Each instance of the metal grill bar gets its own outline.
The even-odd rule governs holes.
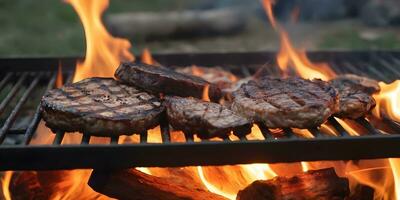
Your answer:
[[[42,73],[40,73],[32,82],[28,88],[20,99],[17,104],[12,111],[0,130],[0,144],[2,144],[9,128],[10,128],[22,106],[25,102],[29,96],[32,91],[38,83],[41,77],[42,77]]]
[[[61,144],[65,134],[65,132],[61,131],[57,131],[55,137],[53,141],[53,145],[59,145]]]
[[[21,75],[17,82],[13,87],[11,90],[3,100],[0,105],[0,113],[2,113],[12,98],[14,98],[16,94],[27,77],[28,74],[27,73],[23,73],[22,77]]]
[[[171,141],[171,132],[165,113],[160,122],[160,126],[162,143],[151,143],[147,132],[139,133],[140,140],[132,144],[122,144],[118,136],[110,136],[109,144],[90,144],[90,135],[82,135],[81,144],[69,145],[62,142],[66,133],[58,131],[54,134],[53,145],[29,145],[30,141],[34,138],[36,129],[41,118],[40,108],[37,104],[33,109],[33,115],[25,129],[12,127],[17,115],[34,88],[44,85],[45,90],[53,88],[56,80],[56,70],[49,68],[40,68],[39,61],[24,62],[20,60],[3,62],[0,58],[0,67],[11,65],[4,72],[3,78],[0,82],[0,92],[15,76],[16,80],[9,93],[2,101],[4,105],[0,110],[6,110],[12,100],[21,88],[27,87],[11,112],[6,118],[0,131],[0,139],[2,143],[6,136],[12,134],[23,134],[22,145],[0,145],[0,170],[62,169],[85,168],[110,168],[159,166],[219,165],[266,162],[283,162],[325,160],[360,159],[367,159],[387,157],[400,157],[400,152],[397,148],[400,144],[400,124],[384,117],[381,122],[388,125],[393,132],[386,134],[377,129],[366,119],[358,119],[353,121],[364,128],[366,133],[361,136],[350,136],[344,127],[332,116],[327,122],[341,136],[333,136],[316,127],[308,130],[315,138],[304,138],[290,129],[283,130],[284,138],[277,135],[262,124],[257,124],[264,138],[255,140],[250,137],[241,136],[238,141],[225,138],[219,141],[207,140],[195,141],[193,134],[185,133],[185,142],[179,142]],[[400,76],[400,52],[327,52],[317,52],[310,55],[312,60],[328,62],[336,73],[354,73],[381,79],[387,83]],[[240,53],[237,54],[163,55],[154,57],[161,63],[171,66],[184,66],[195,64],[207,66],[213,66],[217,65],[225,67],[233,72],[239,72],[242,77],[254,74],[261,66],[265,66],[264,74],[279,75],[281,71],[274,65],[275,53]],[[41,73],[24,68],[19,71],[12,66],[31,66],[41,69],[52,70],[51,74],[45,76]],[[73,72],[66,70],[66,82],[72,82]],[[77,62],[68,59],[64,61],[72,66]],[[55,60],[54,64],[48,64],[57,67],[59,61]],[[62,64],[65,69],[69,69],[68,64]],[[34,80],[28,83],[28,79]]]
[[[39,122],[41,118],[40,105],[38,105],[35,112],[30,124],[26,130],[22,145],[23,144],[25,145],[29,144],[32,138],[32,137],[38,126]],[[48,84],[45,92],[53,88],[57,77],[57,73],[53,73]]]

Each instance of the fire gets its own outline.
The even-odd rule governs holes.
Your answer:
[[[2,181],[1,180],[3,195],[5,200],[11,200],[11,195],[9,189],[10,184],[13,172],[11,171],[6,171],[4,174]]]
[[[372,113],[379,118],[386,117],[396,121],[400,121],[400,79],[389,84],[382,82],[379,83],[381,90],[379,93],[374,95],[374,99],[375,99],[377,104]],[[394,177],[395,177],[394,181],[395,189],[396,199],[400,199],[400,158],[390,158],[389,161],[392,171]]]
[[[113,37],[107,32],[101,21],[101,14],[107,7],[109,2],[105,0],[88,0],[84,1],[74,0],[67,0],[75,8],[81,19],[85,30],[87,44],[86,57],[83,63],[78,63],[74,81],[78,81],[84,78],[96,76],[112,76],[120,61],[125,60],[134,60],[134,56],[129,52],[130,44],[127,40]],[[210,191],[230,199],[235,199],[237,192],[256,180],[266,180],[278,176],[277,171],[285,171],[287,173],[293,173],[288,164],[281,164],[282,169],[277,170],[278,166],[274,165],[256,163],[244,165],[209,167],[188,167],[176,169],[192,177],[194,181],[202,183]],[[331,70],[327,64],[316,64],[311,62],[303,51],[299,51],[293,47],[287,33],[275,20],[272,10],[273,0],[263,0],[263,5],[273,26],[280,33],[282,46],[276,60],[285,74],[289,75],[289,66],[293,66],[297,74],[305,78],[320,78],[324,80],[328,80],[335,77],[335,73]],[[100,199],[107,198],[93,191],[87,184],[91,170],[73,170],[71,171],[61,171],[49,172],[48,176],[57,177],[60,181],[54,184],[55,192],[51,199]],[[383,194],[390,184],[383,186],[356,174],[377,168],[366,165],[353,165],[344,167],[342,162],[337,162],[305,162],[295,163],[297,168],[306,171],[326,167],[333,167],[337,170],[353,170],[348,174],[353,174],[359,182],[370,185]],[[396,82],[389,85],[382,84],[382,92],[376,97],[378,104],[376,112],[384,108],[388,116],[393,119],[399,120],[399,94],[400,83]],[[50,144],[55,136],[40,122],[38,129],[38,138],[33,139],[32,144]],[[390,166],[394,177],[394,186],[396,194],[400,194],[400,180],[396,177],[400,177],[400,159],[389,159],[384,167]],[[149,168],[136,168],[143,172],[156,176],[170,176],[169,169]],[[162,143],[159,126],[148,131],[148,142],[155,143]],[[245,137],[249,140],[264,140],[260,127],[253,125],[251,134]],[[11,199],[8,189],[12,172],[6,172],[2,184],[3,192],[6,199]],[[79,143],[82,137],[80,134],[66,134],[62,144],[73,144]],[[142,63],[154,64],[154,60],[151,56],[150,51],[146,49],[142,55]],[[185,141],[183,132],[173,131],[171,135],[172,142]],[[139,136],[120,136],[120,142],[139,142]],[[353,128],[344,121],[337,119],[348,132],[354,135],[358,135],[357,130]],[[314,137],[308,130],[294,129],[293,132],[308,138]],[[338,135],[329,125],[325,124],[320,128],[334,135]],[[204,87],[203,99],[208,101],[208,87]],[[384,180],[391,177],[385,175]],[[238,139],[233,136],[229,138]],[[376,113],[380,117],[380,112]]]
[[[390,84],[387,84],[383,82],[378,83],[381,89],[379,93],[374,95],[374,99],[375,99],[377,104],[374,110],[373,109],[373,114],[380,118],[384,116],[381,115],[384,114],[391,119],[396,121],[400,121],[400,80],[397,80]]]
[[[142,53],[141,60],[141,62],[147,64],[151,65],[155,64],[155,62],[148,48],[145,48]]]
[[[90,77],[112,77],[121,60],[122,61],[132,61],[136,58],[129,51],[131,45],[128,40],[114,37],[108,33],[101,20],[101,15],[108,6],[109,2],[108,0],[87,0],[83,1],[79,0],[65,0],[74,7],[82,22],[84,28],[86,40],[86,56],[84,62],[77,62],[76,71],[73,81],[75,82]]]
[[[202,100],[210,102],[209,93],[209,84],[208,84],[203,88],[202,99]]]
[[[56,88],[60,88],[63,84],[62,68],[61,63],[59,63],[57,74],[56,83],[55,82]]]
[[[268,0],[263,0],[263,5],[269,19],[273,27],[279,34],[281,38],[281,48],[278,54],[277,58],[277,62],[282,71],[284,76],[288,76],[290,72],[289,66],[294,66],[295,70],[301,77],[309,79],[318,78],[324,80],[328,80],[334,78],[337,74],[325,63],[312,63],[308,58],[305,52],[295,49],[293,46],[285,29],[281,26],[277,22],[274,16],[272,6],[274,3],[274,1]]]
[[[285,29],[278,23],[274,17],[272,6],[276,2],[273,0],[263,0],[263,6],[272,26],[279,34],[281,38],[281,48],[276,58],[278,65],[283,72],[283,76],[288,76],[290,72],[289,66],[293,66],[296,73],[301,77],[309,79],[318,78],[324,80],[329,80],[336,77],[336,73],[325,63],[314,64],[307,57],[305,51],[300,51],[294,48]],[[374,115],[380,117],[384,114],[392,120],[400,121],[400,79],[390,84],[386,84],[380,81],[381,93],[374,95],[377,105],[373,112]],[[394,188],[395,190],[393,195],[386,191],[390,188],[390,185],[385,184],[385,186],[370,184],[374,182],[370,180],[365,181],[364,177],[359,177],[359,181],[365,184],[370,185],[377,191],[382,191],[380,195],[375,195],[375,199],[400,199],[400,159],[389,158],[389,161],[392,172],[392,176],[394,181]],[[336,119],[351,136],[360,136],[355,124],[336,118]],[[310,169],[309,163],[301,162],[302,170],[306,171]],[[321,127],[334,135],[338,134],[326,125]],[[298,130],[296,132],[307,137],[309,136],[308,131]],[[391,176],[384,176],[384,180]],[[300,9],[294,12],[299,13]]]

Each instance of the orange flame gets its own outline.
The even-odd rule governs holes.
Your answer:
[[[380,118],[384,117],[381,115],[384,114],[389,118],[396,121],[400,121],[400,79],[389,84],[382,82],[379,83],[381,90],[379,93],[374,95],[374,99],[375,99],[377,104],[373,111],[373,114]],[[400,199],[400,158],[390,158],[389,161],[392,171],[394,179],[395,191],[396,199]]]
[[[57,74],[56,83],[56,88],[60,88],[63,84],[62,68],[61,63],[59,63]]]
[[[84,28],[86,40],[86,56],[84,62],[77,62],[76,70],[73,81],[74,82],[90,77],[112,77],[121,60],[122,61],[134,61],[134,56],[129,51],[131,44],[127,39],[115,38],[108,33],[101,20],[101,15],[108,6],[110,1],[106,0],[87,0],[83,1],[79,0],[65,0],[74,7],[82,22]]]
[[[9,188],[13,172],[11,171],[6,171],[4,174],[3,178],[1,182],[2,186],[3,196],[5,200],[11,200],[11,196]]]
[[[148,48],[145,48],[142,53],[141,60],[141,62],[147,64],[151,65],[155,64],[154,60]]]
[[[289,72],[289,66],[293,66],[298,74],[302,77],[309,79],[318,78],[324,80],[328,80],[334,78],[337,74],[325,63],[320,63],[316,64],[311,62],[304,51],[300,51],[294,48],[285,29],[281,26],[277,22],[274,16],[272,8],[273,1],[267,0],[263,0],[263,5],[269,19],[273,27],[279,34],[281,38],[281,48],[278,54],[277,59],[278,66],[280,67],[284,74],[284,76],[288,76]]]
[[[385,84],[384,82],[380,82],[379,85],[381,89],[381,91],[373,96],[376,101],[377,104],[372,113],[378,117],[382,117],[382,113],[386,114],[389,118],[396,121],[400,121],[400,80],[397,80],[390,84]]]
[[[272,5],[274,2],[270,0],[263,0],[263,5],[269,19],[274,29],[277,30],[281,38],[281,48],[277,56],[277,62],[284,74],[284,76],[288,76],[290,72],[289,66],[293,66],[296,73],[302,77],[307,79],[318,78],[325,80],[333,79],[336,75],[326,63],[318,64],[312,63],[307,57],[305,53],[294,48],[287,33],[275,20],[273,13]],[[380,83],[381,88],[381,92],[373,97],[378,103],[373,113],[380,118],[382,110],[390,118],[397,121],[400,121],[400,81],[396,81],[391,84]],[[372,180],[367,180],[363,177],[359,178],[359,180],[363,180],[365,184],[373,185],[374,189],[384,192],[377,198],[377,194],[374,199],[393,199],[396,197],[400,200],[400,159],[390,159],[389,161],[393,176],[395,192],[392,196],[390,192],[386,192],[391,185],[385,184],[384,186],[371,184]],[[351,136],[358,136],[360,135],[353,124],[337,118],[336,119]],[[305,162],[301,162],[303,171],[307,171],[310,167],[308,163]],[[329,129],[329,127],[325,125],[324,129]],[[304,131],[296,131],[299,132],[304,135]],[[385,175],[383,179],[388,179]],[[336,135],[338,133],[332,132]],[[309,134],[305,134],[306,137]]]
[[[206,84],[204,88],[203,87],[202,100],[210,102],[209,93],[209,84]]]

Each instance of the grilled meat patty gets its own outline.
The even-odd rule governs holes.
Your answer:
[[[349,118],[354,119],[365,116],[368,112],[375,107],[376,103],[374,99],[371,94],[379,91],[380,89],[378,82],[374,80],[354,75],[346,74],[348,75],[342,75],[330,81],[333,87],[337,89],[339,96],[339,111],[334,115],[343,118]]]
[[[353,85],[356,87],[357,87],[367,93],[370,94],[376,93],[380,91],[380,87],[378,81],[365,77],[352,74],[345,74],[341,75],[332,80],[333,81],[339,83],[347,84],[349,85]]]
[[[207,67],[191,66],[187,66],[189,67],[177,68],[175,71],[182,73],[200,77],[207,81],[216,85],[222,90],[224,91],[225,89],[230,90],[233,86],[237,79],[235,75],[234,75],[230,72],[223,69],[219,67]]]
[[[184,98],[173,96],[166,96],[165,103],[167,111],[168,120],[172,127],[187,133],[197,134],[199,138],[206,139],[206,138],[219,137],[223,138],[228,136],[232,130],[236,136],[243,136],[251,132],[251,125],[249,121],[225,107],[216,103],[203,101],[201,100],[189,97]]]
[[[143,64],[135,63],[122,63],[116,71],[115,73],[115,77],[124,83],[139,87],[147,91],[155,93],[162,93],[168,95],[176,95],[176,96],[201,98],[203,93],[204,88],[209,84],[209,96],[212,101],[218,101],[222,95],[220,89],[215,85],[210,83],[199,77],[194,76],[180,73],[168,68],[160,66],[155,66]]]
[[[338,110],[337,94],[334,88],[327,83],[321,80],[307,80],[295,77],[287,78],[276,78],[266,76],[248,83],[241,86],[241,88],[233,93],[233,98],[232,110],[243,115],[252,120],[263,123],[270,128],[309,128],[318,126],[323,123],[326,119]]]
[[[71,84],[67,84],[60,88],[51,90],[41,99],[41,108],[46,125],[54,131],[59,130],[68,132],[72,132],[76,131],[96,136],[127,135],[141,132],[154,127],[158,125],[160,114],[164,108],[159,99],[152,95],[133,87],[122,84],[111,78],[90,78]]]

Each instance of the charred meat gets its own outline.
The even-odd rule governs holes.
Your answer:
[[[127,135],[141,132],[154,127],[158,125],[160,113],[163,111],[163,107],[158,98],[152,95],[130,86],[125,85],[111,78],[89,78],[72,84],[67,84],[61,88],[50,90],[42,99],[41,104],[41,108],[46,125],[54,131],[59,130],[68,132],[72,132],[76,131],[91,135],[98,136]]]
[[[237,136],[243,136],[251,132],[251,125],[249,121],[243,117],[242,117],[225,107],[219,104],[211,102],[208,102],[193,98],[172,97],[168,96],[165,101],[167,112],[168,120],[172,127],[187,133],[197,134],[199,138],[205,139],[208,138],[219,137],[223,138],[228,136],[232,130]]]
[[[378,81],[365,77],[352,74],[344,74],[335,78],[333,81],[340,83],[351,85],[352,85],[355,87],[357,87],[367,93],[370,94],[376,93],[380,91],[380,87]]]
[[[307,80],[293,77],[289,78],[276,78],[266,76],[243,85],[239,90],[233,93],[233,98],[232,110],[256,122],[264,123],[268,128],[309,128],[318,126],[323,123],[326,119],[338,110],[337,91],[327,83],[321,80]]]
[[[377,81],[369,79],[364,77],[360,77],[355,75],[342,75],[330,81],[333,87],[337,89],[339,96],[339,111],[334,115],[343,118],[349,118],[354,119],[365,116],[371,109],[375,107],[376,103],[374,99],[371,94],[379,91],[380,89]]]
[[[228,89],[229,91],[233,86],[233,85],[237,80],[236,76],[234,75],[230,72],[223,69],[219,67],[207,67],[191,66],[187,66],[189,67],[177,68],[176,71],[178,72],[191,75],[200,77],[207,81],[216,85],[222,90]]]
[[[206,81],[202,78],[190,75],[180,73],[168,68],[161,66],[155,66],[143,64],[135,63],[122,63],[117,70],[115,74],[115,77],[124,83],[138,87],[149,92],[156,93],[162,93],[166,95],[173,95],[185,97],[190,97],[201,98],[203,93],[204,88],[209,84],[209,96],[212,101],[218,101],[222,95],[220,89],[215,85]]]

